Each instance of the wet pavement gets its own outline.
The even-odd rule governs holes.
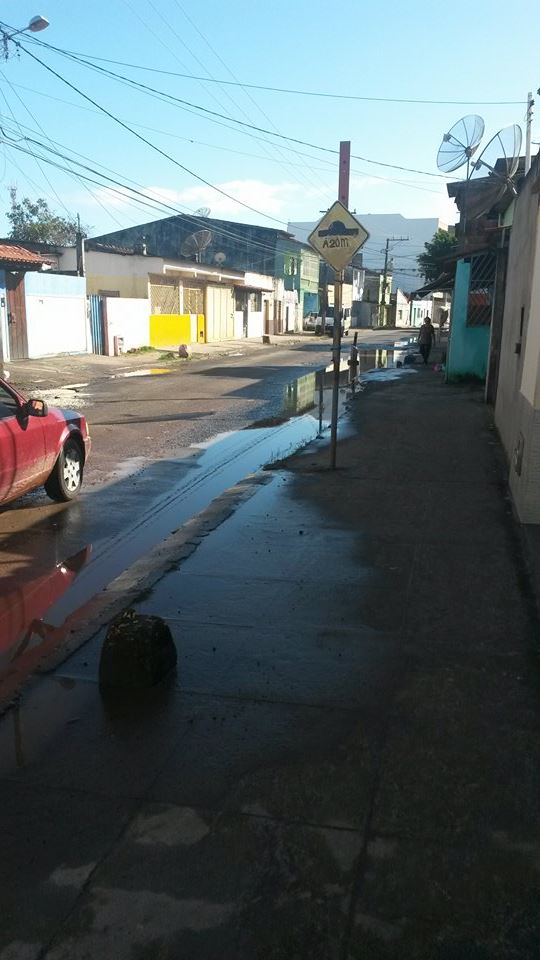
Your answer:
[[[0,784],[3,822],[1,960],[92,960],[96,957],[208,960],[402,960],[531,960],[538,956],[540,875],[538,611],[504,489],[499,449],[479,391],[445,386],[431,370],[414,375],[371,385],[350,407],[351,432],[340,442],[337,472],[327,471],[328,450],[313,443],[282,468],[266,473],[226,519],[137,601],[137,609],[165,617],[178,647],[178,670],[169,682],[142,696],[100,696],[97,677],[101,633],[45,677],[34,680],[0,723]]]
[[[117,467],[114,483],[85,486],[79,501],[66,507],[51,504],[42,493],[33,494],[5,509],[0,518],[2,588],[0,594],[0,697],[4,697],[19,685],[22,675],[34,669],[43,655],[63,644],[75,627],[89,600],[110,584],[112,580],[235,483],[269,463],[282,459],[325,431],[330,415],[332,366],[305,373],[291,381],[284,380],[288,368],[277,369],[270,382],[263,379],[253,387],[253,372],[237,365],[232,368],[210,367],[197,374],[197,379],[247,378],[251,394],[261,394],[257,410],[271,415],[249,424],[249,430],[235,430],[178,450],[179,456],[148,463],[134,456]],[[85,392],[88,385],[83,383],[41,393],[48,402],[66,403],[66,394],[76,394],[78,405],[106,403],[107,383],[102,383],[93,395]],[[392,363],[391,352],[381,347],[361,353],[360,371]],[[167,368],[145,369],[122,373],[122,379],[134,377],[154,378],[170,373]],[[341,401],[345,404],[350,374],[347,359],[343,359]]]

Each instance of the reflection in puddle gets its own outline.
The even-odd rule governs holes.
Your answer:
[[[0,598],[0,681],[10,674],[19,671],[23,665],[28,670],[37,663],[45,653],[55,648],[66,635],[70,627],[68,622],[53,626],[43,620],[44,615],[70,588],[91,557],[91,546],[87,546],[75,554],[41,574],[28,579],[20,571],[15,577],[3,580]]]
[[[403,338],[391,345],[382,345],[359,351],[359,372],[363,380],[390,379],[414,371],[414,366],[419,360],[417,341],[415,337]]]

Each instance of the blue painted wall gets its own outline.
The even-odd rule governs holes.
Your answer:
[[[447,379],[450,380],[465,376],[475,376],[482,379],[486,377],[488,359],[490,332],[490,326],[469,327],[466,322],[467,314],[471,263],[461,260],[457,263],[452,305],[451,323],[447,362]]]
[[[68,276],[52,273],[43,273],[37,272],[26,272],[24,284],[26,296],[50,296],[67,297],[72,296],[80,298],[86,296],[86,281],[85,277]]]

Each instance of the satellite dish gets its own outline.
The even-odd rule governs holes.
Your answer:
[[[201,262],[201,256],[205,249],[209,246],[212,241],[213,236],[211,231],[207,229],[202,229],[188,236],[181,245],[181,254],[186,257],[190,258],[194,257],[196,262]]]
[[[467,217],[474,219],[489,211],[497,203],[501,200],[508,191],[517,192],[513,180],[518,168],[522,141],[522,132],[520,127],[514,124],[499,131],[489,142],[472,166],[465,204]]]
[[[221,265],[225,262],[226,258],[226,254],[223,252],[219,252],[215,254],[214,258],[214,262],[219,265]]]
[[[454,171],[466,163],[469,167],[470,159],[476,150],[482,138],[485,126],[482,118],[477,115],[467,115],[458,120],[443,137],[437,156],[437,165],[440,170],[447,173]]]
[[[197,217],[204,218],[208,218],[211,212],[209,207],[201,207],[196,210],[195,210],[193,215]]]
[[[516,172],[518,167],[522,141],[522,131],[518,124],[514,124],[499,131],[489,142],[473,165],[471,173],[471,179],[478,177],[484,177],[490,174],[502,178],[506,181],[510,180]]]

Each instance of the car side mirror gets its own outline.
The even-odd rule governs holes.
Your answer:
[[[36,398],[30,398],[27,402],[24,408],[25,411],[28,416],[45,417],[48,415],[48,407],[44,400]]]

